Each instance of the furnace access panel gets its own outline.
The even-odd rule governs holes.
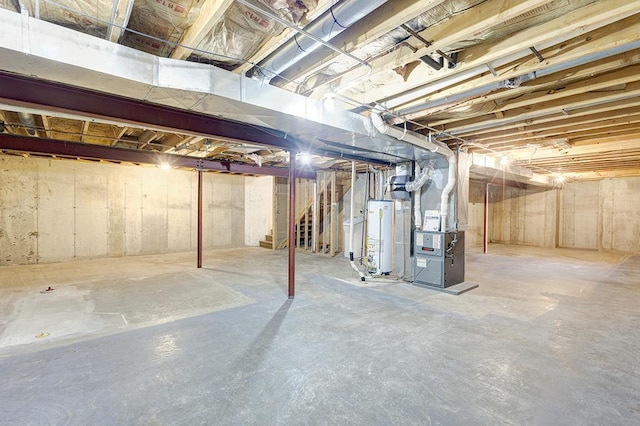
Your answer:
[[[414,264],[414,283],[419,284],[445,288],[458,283],[464,282],[464,266],[465,262],[464,241],[464,232],[451,232],[415,231]]]

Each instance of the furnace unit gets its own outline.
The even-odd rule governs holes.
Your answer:
[[[415,234],[414,259],[414,284],[444,288],[464,282],[465,251],[464,232],[445,232],[423,231],[417,230]]]

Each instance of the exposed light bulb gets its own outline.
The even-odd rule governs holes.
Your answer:
[[[302,164],[309,164],[311,161],[311,155],[307,153],[300,153],[299,156],[299,158]]]
[[[171,168],[170,164],[166,162],[162,162],[160,165],[160,166],[163,170],[167,170],[171,169]]]

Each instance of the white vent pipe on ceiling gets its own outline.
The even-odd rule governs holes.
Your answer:
[[[323,44],[304,34],[305,33],[325,42],[333,38],[362,18],[367,15],[386,2],[386,0],[343,0],[333,6],[304,28],[304,32],[300,31],[296,26],[287,25],[301,33],[295,35],[247,72],[247,77],[271,79],[290,67],[303,58],[323,45]],[[353,57],[345,51],[339,51],[358,62],[362,62],[360,59]],[[237,0],[244,5],[253,6],[245,0]],[[263,9],[260,13],[266,13]]]
[[[396,127],[390,126],[381,118],[379,114],[373,113],[371,115],[372,123],[379,132],[427,150],[445,157],[448,163],[448,179],[447,184],[443,190],[441,196],[441,206],[440,210],[441,222],[440,231],[447,231],[447,220],[450,195],[456,183],[457,169],[457,162],[455,153],[445,145],[439,142],[435,142],[425,138],[424,136],[414,132],[406,130],[402,130]]]

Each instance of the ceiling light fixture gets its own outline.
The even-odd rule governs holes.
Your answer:
[[[303,164],[309,164],[311,161],[311,155],[307,153],[300,153],[299,156],[300,162]]]
[[[171,167],[169,163],[167,162],[162,162],[161,161],[160,166],[163,170],[167,170],[171,169]]]

